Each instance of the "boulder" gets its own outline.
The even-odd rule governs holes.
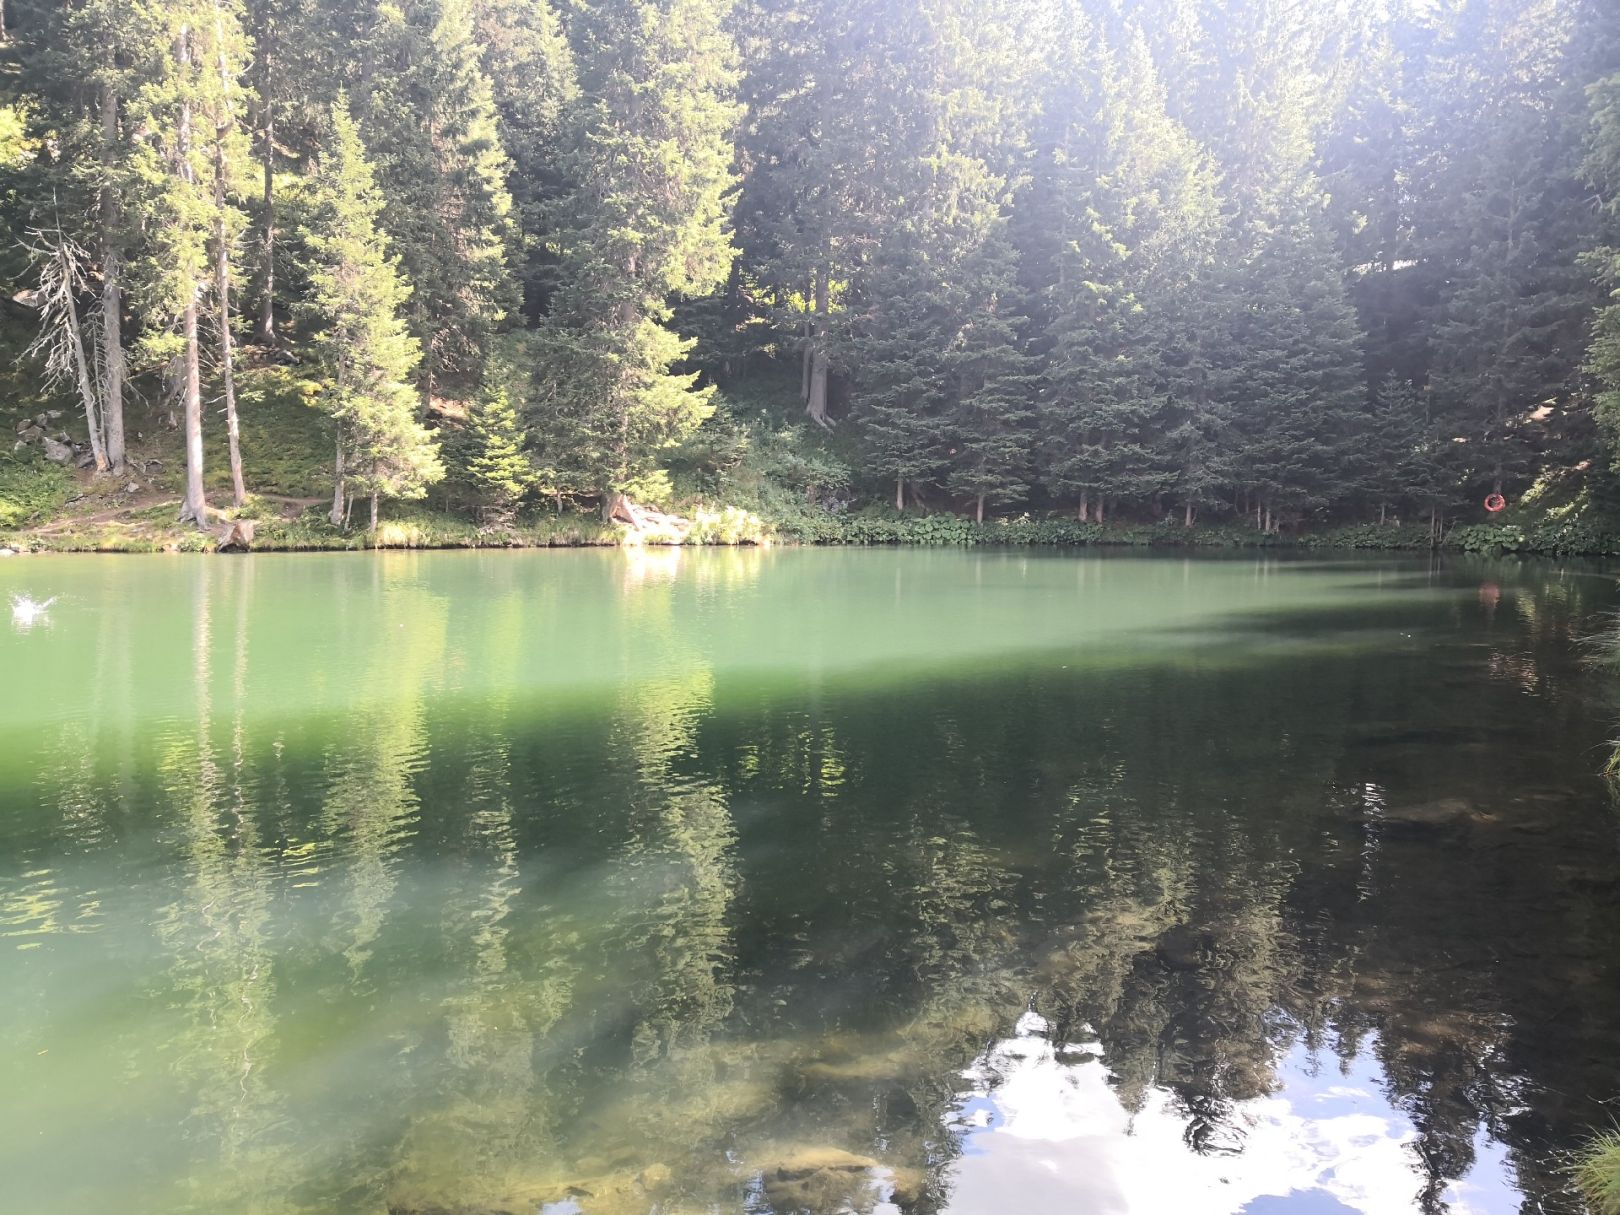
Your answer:
[[[19,432],[24,441],[31,442],[45,437],[45,431],[40,427],[36,425],[30,424]]]
[[[224,523],[216,530],[217,539],[216,552],[237,551],[247,551],[252,548],[256,525],[255,520],[237,520]]]
[[[43,440],[45,457],[55,463],[65,463],[71,461],[74,456],[71,446],[47,436]]]
[[[32,418],[24,417],[16,421],[15,428],[16,432],[21,433],[30,428],[33,424]]]

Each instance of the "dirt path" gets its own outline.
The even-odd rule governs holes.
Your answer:
[[[130,515],[164,505],[172,505],[177,515],[181,498],[170,492],[143,491],[125,497],[115,506],[92,511],[88,513],[63,516],[29,530],[34,535],[55,535],[79,526],[110,523],[130,526],[151,525],[151,520],[129,519]],[[292,518],[310,507],[324,502],[325,498],[302,498],[271,494],[257,494],[261,501],[279,506],[281,518]]]

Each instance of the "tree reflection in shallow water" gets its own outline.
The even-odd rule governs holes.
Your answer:
[[[985,554],[659,554],[551,564],[501,556],[133,567],[170,611],[133,640],[66,597],[52,628],[12,639],[11,667],[64,699],[52,712],[0,721],[22,745],[0,764],[0,979],[6,990],[0,1160],[28,1211],[160,1211],[945,1213],[1571,1211],[1556,1159],[1620,1092],[1620,847],[1592,771],[1606,724],[1568,639],[1614,600],[1607,581],[1533,568],[1491,570],[1488,602],[1475,569],[1077,560]],[[122,594],[109,566],[63,566]]]

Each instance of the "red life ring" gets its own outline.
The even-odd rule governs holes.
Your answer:
[[[1499,492],[1493,492],[1486,497],[1483,504],[1486,510],[1492,513],[1498,512],[1504,509],[1507,504],[1505,498]]]

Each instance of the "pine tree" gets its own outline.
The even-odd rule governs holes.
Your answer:
[[[350,493],[371,496],[371,529],[376,530],[378,496],[415,498],[444,474],[432,436],[416,419],[416,402],[410,382],[422,352],[402,317],[410,292],[379,223],[386,206],[347,103],[341,98],[333,109],[327,141],[309,185],[309,220],[302,233],[310,293],[302,311],[312,329],[311,354],[319,375],[321,408],[335,421],[336,455],[331,521],[335,527],[346,525]]]
[[[1597,415],[1609,439],[1615,462],[1620,467],[1620,248],[1601,246],[1589,253],[1584,261],[1613,300],[1596,314],[1585,368],[1598,380]],[[1587,178],[1601,191],[1612,234],[1620,231],[1620,72],[1592,84],[1590,91],[1591,122],[1584,170]]]
[[[1040,330],[1035,347],[1045,361],[1039,412],[1045,457],[1041,477],[1057,497],[1078,497],[1080,518],[1104,517],[1108,503],[1143,505],[1185,480],[1182,497],[1187,514],[1208,499],[1211,454],[1193,440],[1209,430],[1205,387],[1181,352],[1187,349],[1218,228],[1213,174],[1202,151],[1169,114],[1144,39],[1127,28],[1124,60],[1115,59],[1084,20],[1075,20],[1053,52],[1029,186],[1024,238]],[[1204,470],[1193,484],[1193,464]]]
[[[865,276],[864,290],[873,301],[856,317],[849,343],[851,360],[860,368],[851,411],[860,433],[866,471],[893,484],[895,509],[905,510],[909,485],[915,498],[919,486],[938,479],[946,469],[952,402],[948,394],[945,348],[950,316],[940,305],[949,285],[938,274],[926,272],[918,233],[890,233]]]
[[[966,321],[947,349],[945,367],[951,397],[956,401],[947,430],[952,446],[946,453],[951,459],[948,488],[974,501],[975,520],[983,522],[986,504],[1003,505],[1020,501],[1027,493],[1032,470],[1034,367],[1024,350],[1016,254],[1006,237],[1004,224],[998,221],[982,246],[968,259],[959,282],[966,296]]]
[[[580,7],[572,30],[582,90],[569,116],[568,190],[553,210],[561,284],[543,328],[533,408],[542,464],[559,469],[579,490],[599,494],[605,511],[649,483],[661,452],[693,430],[711,411],[710,388],[698,388],[695,374],[669,371],[690,346],[666,327],[672,296],[698,294],[723,283],[733,254],[727,236],[725,199],[731,187],[729,136],[735,120],[733,49],[722,25],[726,7],[717,0],[598,0]]]
[[[254,340],[268,348],[277,342],[277,310],[282,280],[277,190],[282,176],[299,171],[315,153],[337,95],[354,66],[349,57],[362,38],[358,20],[363,6],[320,0],[246,0],[246,21],[254,46],[250,77],[253,134],[259,183],[254,229],[256,264]]]
[[[413,289],[408,311],[411,329],[425,352],[418,379],[426,397],[442,391],[472,393],[481,382],[492,336],[513,301],[514,289],[507,261],[511,246],[511,198],[507,189],[508,162],[500,140],[491,85],[484,73],[469,0],[407,0],[400,6],[380,5],[365,45],[367,88],[363,98],[361,125],[386,203],[383,222]]]
[[[478,496],[480,512],[486,524],[504,528],[512,524],[518,503],[535,482],[534,470],[523,450],[526,437],[520,426],[517,413],[505,392],[495,392],[482,397],[475,406],[470,419],[471,454],[466,467],[467,476]]]
[[[1366,395],[1361,365],[1360,330],[1346,293],[1330,233],[1319,210],[1313,210],[1314,186],[1307,178],[1296,195],[1278,200],[1276,219],[1252,226],[1246,242],[1254,249],[1244,261],[1234,258],[1222,312],[1214,389],[1232,423],[1232,459],[1239,484],[1263,531],[1302,521],[1343,501],[1353,488],[1345,469],[1362,420]]]
[[[100,291],[88,347],[96,420],[90,429],[92,446],[98,453],[98,468],[120,475],[126,469],[125,410],[128,380],[123,315],[128,289],[127,250],[138,234],[122,202],[126,194],[138,188],[134,145],[126,116],[131,99],[153,67],[148,49],[161,36],[147,7],[110,0],[84,0],[76,5],[48,6],[23,55],[24,108],[42,145],[55,148],[59,158],[25,186],[14,202],[23,210],[48,211],[51,225],[92,257]]]
[[[551,260],[545,245],[551,208],[563,191],[564,119],[578,92],[572,52],[550,0],[474,0],[474,12],[484,71],[491,81],[501,141],[509,159],[508,191],[512,198],[517,250],[515,267],[522,290],[523,312],[531,322],[539,318],[553,289]]]
[[[800,397],[809,418],[822,427],[832,426],[832,383],[836,365],[844,354],[847,290],[878,230],[892,217],[885,183],[894,166],[885,159],[906,122],[893,81],[906,70],[905,17],[869,0],[760,0],[744,7],[738,21],[748,68],[743,83],[746,114],[738,148],[746,171],[737,205],[737,227],[744,260],[769,304],[769,317],[793,346],[801,366]]]
[[[241,46],[229,10],[213,0],[178,0],[155,8],[153,59],[130,106],[129,123],[142,134],[131,158],[140,187],[124,200],[151,236],[142,268],[148,317],[147,349],[177,364],[185,443],[185,490],[179,518],[206,526],[209,517],[203,482],[202,397],[199,318],[207,292],[215,285],[220,232],[230,228],[215,188],[215,159],[209,122],[218,120],[229,104],[230,62]],[[228,71],[219,71],[222,57]]]
[[[213,298],[218,344],[218,364],[227,428],[227,441],[234,507],[242,507],[246,497],[235,381],[235,354],[232,327],[232,294],[237,246],[247,218],[234,203],[250,173],[250,149],[242,116],[246,105],[241,75],[250,55],[235,0],[212,0],[211,29],[207,50],[212,87],[202,91],[198,115],[204,129],[212,186],[212,220]]]
[[[1578,362],[1597,293],[1576,252],[1594,243],[1594,217],[1579,169],[1584,123],[1572,123],[1568,105],[1555,104],[1570,93],[1571,10],[1483,2],[1462,11],[1439,31],[1446,43],[1427,83],[1446,103],[1433,117],[1430,139],[1439,150],[1422,184],[1426,235],[1418,254],[1442,271],[1426,314],[1430,339],[1430,384],[1437,411],[1457,443],[1457,473],[1470,497],[1525,487],[1585,403]]]

